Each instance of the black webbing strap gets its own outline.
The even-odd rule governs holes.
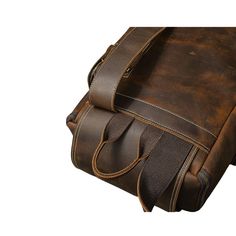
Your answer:
[[[156,203],[158,198],[160,197],[170,184],[180,169],[189,153],[192,147],[192,145],[174,136],[167,133],[164,133],[146,161],[143,169],[139,176],[138,185],[138,195],[142,205],[145,211],[151,211]]]

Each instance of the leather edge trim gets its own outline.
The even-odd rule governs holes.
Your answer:
[[[206,200],[206,197],[208,189],[210,188],[211,178],[210,174],[203,168],[198,172],[197,178],[199,182],[201,187],[198,196],[198,201],[197,199],[196,209],[199,210],[204,204]]]
[[[71,156],[72,162],[75,166],[75,167],[79,168],[77,163],[76,160],[75,155],[77,143],[79,131],[80,131],[80,126],[81,128],[82,123],[88,114],[89,112],[93,107],[94,106],[90,106],[88,107],[87,107],[81,116],[81,117],[78,123],[77,124],[75,132],[73,136],[71,152]]]
[[[69,128],[72,133],[73,134],[78,121],[78,117],[79,113],[83,110],[86,105],[87,103],[88,105],[88,91],[76,106],[71,113],[67,116],[66,120],[66,124],[68,128]]]
[[[191,143],[196,146],[203,151],[208,154],[210,150],[209,148],[204,145],[203,145],[195,140],[189,137],[179,133],[174,130],[167,128],[169,127],[162,126],[162,125],[157,123],[154,121],[148,119],[136,113],[129,110],[127,110],[123,108],[118,107],[117,111],[134,116],[137,119],[142,121],[143,122],[147,123],[156,127],[180,138],[187,142]]]
[[[236,106],[235,106],[230,113],[223,126],[216,141],[201,168],[199,172],[201,172],[201,170],[205,170],[209,175],[210,176],[212,176],[210,184],[210,186],[206,192],[204,202],[205,202],[218,183],[221,178],[228,167],[231,163],[236,153],[236,146],[232,145],[231,148],[225,145],[233,143],[233,141],[236,141],[236,135],[233,130],[236,130],[236,125],[232,126],[232,124],[236,124]],[[213,177],[213,173],[215,173],[215,169],[220,165],[220,169],[218,171],[216,176],[214,175]],[[225,151],[226,153],[223,152]]]
[[[131,28],[129,28],[125,33],[117,42],[115,45],[117,48],[126,38],[127,37],[128,37],[133,30],[134,32],[135,27]],[[113,49],[106,57],[101,65],[96,72],[98,74],[104,66],[107,60],[113,55],[114,51]],[[91,102],[92,101],[92,97],[94,92],[93,93],[94,88],[95,80],[93,80],[90,86],[90,92],[89,90],[88,100]]]
[[[146,105],[154,107],[154,108],[162,111],[168,113],[166,114],[173,115],[175,117],[180,119],[204,131],[212,136],[212,137],[217,138],[217,136],[207,129],[187,119],[177,114],[166,109],[156,105],[143,100],[132,97],[125,94],[119,93],[116,94],[122,96],[120,97],[125,97],[129,99],[131,99],[138,102],[146,104]]]
[[[177,134],[181,137],[185,137],[185,141],[191,140],[192,143],[198,146],[204,151],[208,153],[210,151],[211,147],[214,143],[217,138],[210,133],[205,131],[201,129],[201,134],[205,136],[208,140],[212,140],[207,142],[211,142],[207,144],[202,143],[202,142],[197,140],[197,137],[192,137],[182,130],[175,129],[167,124],[163,124],[153,119],[145,117],[143,114],[138,113],[134,110],[134,106],[133,108],[128,107],[130,106],[129,104],[127,108],[125,105],[121,104],[121,99],[128,99],[127,101],[131,100],[134,102],[131,104],[136,103],[141,103],[143,107],[150,108],[151,105],[150,105],[145,102],[136,100],[131,97],[129,98],[125,97],[122,93],[117,95],[121,98],[117,100],[116,105],[118,111],[119,111],[123,110],[136,115],[144,119],[154,123],[168,131],[172,132],[176,135]],[[178,118],[181,123],[185,122],[184,123],[189,125],[189,127],[194,127],[194,128],[199,130],[200,133],[200,131],[199,127],[191,123],[186,120],[182,119],[181,118],[170,113],[168,113],[164,110],[161,109],[157,107],[154,108],[156,109],[152,109],[155,113],[152,114],[157,116],[156,111],[159,112],[165,113],[169,117],[176,119]]]
[[[176,207],[180,190],[187,172],[189,171],[189,168],[192,162],[196,156],[199,150],[199,148],[195,146],[193,146],[191,151],[190,151],[189,155],[186,159],[186,160],[178,174],[176,180],[175,185],[173,189],[172,194],[170,201],[169,207],[169,211],[172,212],[176,211]]]
[[[208,155],[205,161],[202,166],[202,170],[209,159],[210,154],[211,156],[212,151],[215,147],[219,141],[219,139],[221,136],[222,134],[222,137],[225,132],[226,127],[228,122],[229,122],[230,119],[232,114],[235,112],[236,115],[236,105],[235,105],[231,112],[229,114],[225,121],[225,122],[222,127],[222,128],[219,133],[217,139],[216,139],[214,144],[211,149],[211,150]],[[232,160],[233,160],[234,156],[233,155]],[[236,151],[235,153],[234,155],[236,155]]]

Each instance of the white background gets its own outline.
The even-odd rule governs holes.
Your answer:
[[[15,235],[55,235],[59,236],[84,235],[175,235],[191,235],[220,234],[235,235],[236,189],[236,167],[230,166],[223,178],[203,208],[197,213],[182,212],[178,213],[168,213],[157,208],[150,214],[144,214],[137,198],[75,168],[70,161],[70,152],[72,136],[65,124],[66,117],[87,91],[87,74],[93,64],[111,43],[115,42],[129,26],[235,26],[235,8],[230,1],[164,1],[93,1],[89,0],[79,1],[43,1],[0,1],[0,140],[0,236]]]

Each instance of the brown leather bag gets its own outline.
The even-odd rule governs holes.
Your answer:
[[[192,211],[200,209],[219,181],[230,163],[236,163],[236,28],[147,28],[130,28],[115,45],[110,46],[107,51],[95,65],[89,75],[89,91],[67,119],[67,124],[73,134],[72,155],[72,160],[75,166],[131,193],[138,196],[144,210],[149,212],[156,205],[167,211],[178,211],[182,209]]]

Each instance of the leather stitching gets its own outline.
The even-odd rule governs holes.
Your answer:
[[[235,105],[231,112],[229,114],[222,127],[218,135],[219,138],[219,136],[223,130],[225,126],[226,122],[227,122],[231,115],[236,109],[236,105]],[[213,149],[216,143],[217,143],[218,137],[215,141],[215,143],[213,144],[211,149]],[[204,162],[201,169],[205,167],[204,166],[206,162],[208,157],[207,157]]]
[[[194,145],[199,144],[197,145],[204,148],[203,150],[202,148],[200,149],[207,153],[209,152],[210,148],[206,146],[200,142],[199,142],[196,140],[186,135],[181,132],[177,131],[176,130],[163,125],[155,121],[151,120],[136,113],[128,109],[126,109],[116,106],[119,108],[117,109],[121,111],[123,110],[128,112],[129,113],[136,115],[136,116],[146,120],[159,126],[166,129],[167,133],[169,131],[170,133],[170,131],[174,132],[172,134],[174,135],[179,134],[179,135],[184,137],[188,139],[185,141],[191,142],[187,140],[191,140],[192,141]]]
[[[176,202],[177,202],[180,190],[181,187],[183,183],[184,177],[186,174],[191,164],[199,149],[198,148],[198,147],[193,146],[191,151],[190,151],[189,155],[186,160],[184,164],[178,174],[177,177],[173,190],[169,206],[169,210],[171,211],[175,211],[176,207]]]
[[[211,132],[205,128],[200,126],[197,124],[177,114],[165,109],[153,104],[147,102],[130,96],[119,93],[117,93],[118,95],[129,98],[133,100],[135,100],[139,102],[144,103],[151,106],[159,109],[166,112],[171,114],[191,124],[208,133],[214,137],[215,138],[216,138],[218,137]]]
[[[97,75],[104,66],[106,62],[113,54],[115,50],[114,51],[115,47],[106,57],[103,61],[102,65],[100,67],[97,71],[96,73]],[[92,99],[94,91],[94,84],[96,80],[95,78],[94,78],[91,84],[90,88],[89,97],[89,101],[92,101]],[[132,29],[128,32],[127,33],[119,43],[119,44],[115,46],[118,47],[119,47],[121,43],[122,42],[129,36],[127,35],[131,35],[129,34],[134,31],[135,28]]]
[[[122,71],[122,74],[118,82],[117,82],[112,90],[113,91],[112,93],[111,106],[112,111],[115,111],[114,107],[114,103],[116,92],[123,74],[124,74],[127,69],[132,63],[135,59],[136,58],[141,54],[146,47],[151,43],[151,41],[165,29],[163,26],[162,28],[155,33],[152,37],[148,39],[149,40],[145,42],[144,46],[140,49],[139,50],[131,59],[127,64],[127,65],[124,71]],[[136,26],[135,29],[137,28]]]
[[[149,212],[149,210],[147,206],[145,204],[142,198],[140,191],[140,187],[142,180],[142,174],[146,165],[144,163],[144,166],[140,172],[138,177],[137,184],[137,192],[138,198],[145,212]],[[163,130],[160,136],[157,141],[157,143],[160,141],[163,136],[164,132],[165,133]],[[150,160],[151,159],[147,159],[146,162],[149,162]]]
[[[80,119],[80,123],[79,121],[77,127],[75,131],[73,143],[72,148],[73,152],[72,150],[72,160],[75,166],[78,168],[78,165],[76,161],[76,157],[77,143],[79,135],[82,125],[83,122],[92,108],[94,107],[92,106],[88,107],[84,112],[84,113]]]
[[[162,28],[155,33],[152,37],[148,39],[144,45],[131,59],[128,63],[124,71],[122,71],[122,74],[117,82],[115,82],[115,84],[113,88],[112,89],[112,94],[110,108],[113,111],[115,111],[114,104],[115,97],[116,93],[119,83],[122,78],[122,76],[130,65],[131,65],[135,58],[137,58],[139,54],[141,54],[143,50],[147,47],[156,36],[162,32],[165,28]],[[94,83],[95,79],[94,79],[90,87],[89,100],[92,101],[92,97],[94,96],[94,87],[95,87]],[[129,31],[125,37],[120,41],[117,48],[116,49],[121,45],[121,41],[122,42],[138,27],[134,27],[133,29]],[[112,56],[115,51],[116,50],[112,50],[110,54],[104,59],[104,62],[105,62]],[[97,75],[104,66],[106,64],[104,63],[103,63],[98,70],[97,73]],[[106,100],[105,103],[106,105]]]

